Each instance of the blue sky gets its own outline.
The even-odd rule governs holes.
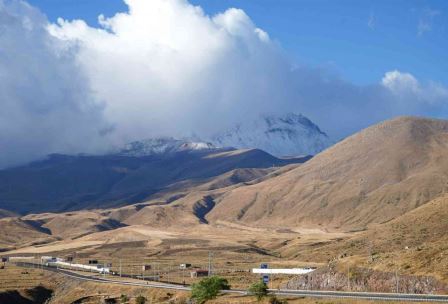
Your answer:
[[[289,57],[299,64],[304,64],[333,70],[345,79],[357,84],[377,83],[386,72],[394,69],[411,73],[423,82],[434,81],[444,85],[448,84],[448,1],[441,0],[429,1],[396,0],[390,1],[380,0],[372,1],[346,0],[340,1],[316,0],[192,0],[191,3],[201,6],[207,14],[213,15],[232,7],[242,8],[258,26],[264,30],[281,45]],[[32,4],[38,7],[53,21],[60,17],[67,19],[83,19],[93,26],[97,25],[97,15],[113,16],[116,12],[127,10],[122,0],[28,0]]]

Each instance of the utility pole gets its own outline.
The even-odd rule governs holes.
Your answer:
[[[211,276],[212,274],[212,262],[213,252],[209,251],[208,260],[208,276]]]
[[[399,293],[399,280],[398,275],[398,271],[396,268],[395,272],[396,286],[396,293]]]
[[[121,278],[122,276],[122,261],[120,257],[119,262],[119,274]]]
[[[185,285],[185,269],[182,269],[182,284]]]
[[[350,267],[348,264],[347,275],[348,290],[349,292],[351,288],[350,287]]]

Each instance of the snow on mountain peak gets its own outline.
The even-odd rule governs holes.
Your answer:
[[[159,137],[131,142],[118,152],[119,155],[139,157],[153,155],[166,154],[187,151],[198,151],[211,150],[225,148],[249,149],[254,148],[263,150],[277,157],[288,156],[292,156],[315,155],[332,144],[332,142],[325,133],[320,130],[319,127],[306,117],[300,114],[289,113],[284,115],[261,115],[256,119],[247,121],[240,123],[225,131],[217,134],[206,141],[199,139],[201,137],[195,136],[190,138],[178,139],[171,137]]]
[[[207,142],[193,141],[181,139],[177,139],[170,137],[158,137],[154,138],[151,138],[139,141],[135,141],[127,144],[119,153],[120,155],[137,157],[161,154],[175,153],[177,152],[188,151],[211,150],[217,148],[212,144]]]
[[[261,149],[276,156],[286,156],[313,155],[318,153],[331,145],[332,142],[326,134],[319,129],[319,127],[306,117],[300,114],[290,113],[283,115],[275,115],[271,114],[265,115],[261,115],[257,119],[240,123],[226,131],[213,136],[209,141],[217,146],[222,147],[247,148],[256,148]]]

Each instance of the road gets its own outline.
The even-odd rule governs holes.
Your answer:
[[[384,301],[396,301],[419,302],[429,302],[448,303],[448,295],[399,294],[393,293],[352,292],[332,291],[291,290],[288,290],[268,289],[271,294],[294,297],[332,298],[357,299]],[[74,279],[99,283],[115,284],[151,288],[156,288],[177,290],[184,291],[190,291],[191,287],[167,283],[139,282],[123,281],[106,278],[89,276],[67,270],[50,267],[43,267],[44,270],[55,272]],[[229,293],[245,295],[248,294],[247,290],[233,289],[231,290],[223,290],[222,293]],[[15,263],[19,266],[24,267],[35,267],[35,265],[30,263]]]

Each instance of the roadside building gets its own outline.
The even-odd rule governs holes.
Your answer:
[[[204,277],[208,276],[209,274],[208,270],[195,270],[191,272],[190,271],[191,278]]]
[[[186,269],[191,267],[192,265],[189,263],[183,263],[179,265],[179,268],[182,269]]]

